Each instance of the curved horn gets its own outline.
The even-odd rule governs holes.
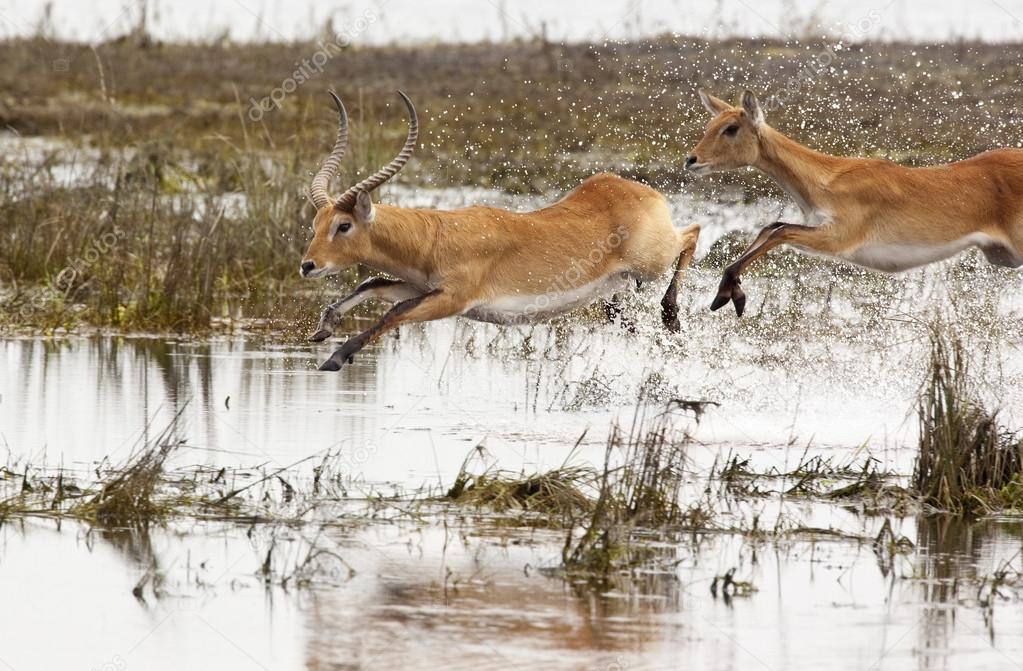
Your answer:
[[[342,101],[333,91],[329,91],[339,112],[339,124],[335,144],[331,152],[312,181],[309,192],[310,197],[317,209],[321,208],[331,203],[331,199],[328,193],[328,187],[331,179],[335,178],[348,143],[348,116]]]
[[[373,175],[363,180],[349,189],[335,201],[335,206],[340,209],[349,210],[354,206],[358,192],[362,191],[371,192],[394,176],[406,165],[416,146],[419,128],[418,119],[413,103],[405,93],[399,90],[397,92],[406,104],[409,115],[409,129],[406,141],[401,151],[392,161]]]

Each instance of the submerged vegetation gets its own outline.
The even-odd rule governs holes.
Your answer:
[[[843,543],[872,549],[883,574],[911,579],[919,548],[891,521],[916,514],[917,525],[928,527],[935,501],[900,488],[898,475],[884,472],[868,452],[858,451],[843,462],[803,454],[793,468],[756,470],[749,459],[731,451],[704,472],[694,466],[690,452],[698,447],[672,404],[640,404],[629,424],[612,424],[601,464],[576,463],[575,449],[557,469],[533,473],[497,469],[482,445],[472,450],[449,487],[385,493],[386,485],[355,480],[341,452],[323,451],[284,468],[177,466],[179,450],[187,447],[178,418],[165,429],[142,441],[121,464],[98,463],[86,471],[39,468],[17,462],[0,469],[0,526],[21,525],[29,518],[75,520],[104,533],[150,534],[158,527],[180,528],[180,524],[221,524],[243,529],[258,561],[252,577],[266,587],[317,589],[341,586],[356,575],[346,537],[374,525],[461,528],[463,536],[496,536],[502,543],[544,543],[554,551],[560,537],[561,555],[541,571],[584,590],[664,590],[663,582],[676,580],[678,566],[713,538],[737,537],[754,549],[766,543],[781,549],[796,543]],[[964,582],[963,590],[976,590],[976,598],[961,597],[962,604],[993,608],[993,604],[1014,598],[1020,581],[1014,565],[1007,564],[991,575]],[[729,606],[736,597],[758,598],[758,581],[728,559],[703,588]],[[137,598],[163,598],[162,569],[149,557],[146,570],[134,591]],[[843,512],[854,525],[812,526],[813,507]],[[985,509],[994,509],[994,498],[988,497]]]
[[[59,468],[54,472],[44,468],[33,468],[30,464],[8,465],[0,470],[0,520],[16,517],[47,517],[76,519],[105,528],[142,530],[174,518],[203,518],[209,516],[240,514],[240,508],[225,506],[216,494],[217,482],[202,468],[190,472],[169,470],[166,465],[174,450],[184,443],[179,431],[180,414],[153,438],[139,441],[121,464],[114,464],[104,461],[93,466],[91,474]]]
[[[98,492],[77,504],[70,511],[72,515],[97,522],[105,526],[130,528],[146,526],[152,522],[163,519],[174,507],[175,502],[157,500],[157,494],[163,478],[166,461],[178,443],[172,423],[148,445],[134,454],[120,467],[111,469],[112,475],[104,481]]]

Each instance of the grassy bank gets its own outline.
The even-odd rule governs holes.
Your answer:
[[[700,84],[729,99],[744,85],[779,103],[770,114],[771,123],[826,151],[884,156],[916,163],[957,158],[995,146],[1019,144],[1017,83],[1023,70],[1012,46],[980,44],[842,44],[832,41],[789,42],[741,39],[711,42],[680,36],[630,43],[560,45],[540,40],[495,44],[331,49],[324,65],[268,111],[253,110],[253,102],[269,96],[320,50],[318,35],[306,43],[240,45],[227,42],[182,45],[125,39],[100,45],[56,44],[44,39],[7,41],[1,44],[0,125],[28,135],[89,136],[92,142],[127,145],[156,138],[173,139],[175,146],[220,155],[226,143],[252,142],[248,149],[302,157],[302,165],[318,160],[332,136],[333,119],[324,90],[334,86],[350,105],[354,124],[355,167],[366,167],[376,160],[375,140],[400,137],[404,121],[392,91],[401,87],[415,99],[425,123],[415,177],[424,183],[492,185],[521,190],[571,184],[594,170],[614,166],[662,186],[679,186],[684,153],[701,134],[707,117],[693,93]]]
[[[167,141],[156,140],[123,150],[106,147],[84,165],[69,163],[66,150],[54,149],[39,154],[37,163],[6,162],[2,172],[0,211],[0,296],[5,308],[0,325],[51,330],[85,324],[126,330],[145,329],[189,331],[209,329],[219,320],[237,320],[251,313],[285,321],[296,311],[316,313],[319,299],[302,302],[294,276],[307,239],[311,217],[294,174],[285,174],[279,166],[261,163],[239,148],[226,148],[217,169],[228,172],[240,191],[230,191],[203,176]]]

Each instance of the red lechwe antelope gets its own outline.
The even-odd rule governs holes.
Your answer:
[[[399,91],[409,113],[410,127],[404,147],[391,163],[334,199],[328,195],[328,183],[337,173],[348,139],[347,115],[341,101],[332,93],[340,118],[334,148],[312,181],[309,195],[316,208],[313,237],[301,265],[301,275],[308,278],[326,276],[360,263],[396,279],[373,277],[361,283],[353,293],[324,309],[313,341],[326,340],[340,322],[341,315],[370,297],[395,304],[376,325],[349,339],[321,366],[321,370],[337,370],[362,348],[401,323],[429,321],[457,315],[481,321],[505,324],[539,321],[665,275],[674,270],[662,302],[662,318],[668,329],[679,329],[677,295],[680,279],[692,258],[700,227],[674,229],[664,197],[649,187],[609,174],[595,174],[554,204],[538,211],[521,213],[486,207],[447,210],[402,208],[372,203],[371,192],[399,172],[410,158],[418,137],[418,118],[409,98]]]
[[[686,159],[686,169],[698,174],[752,166],[774,179],[797,203],[808,226],[776,222],[762,229],[742,255],[726,268],[711,310],[716,310],[731,301],[741,317],[746,299],[740,287],[740,275],[751,262],[778,245],[789,244],[805,251],[839,258],[867,268],[887,272],[898,272],[942,260],[977,245],[991,263],[1009,267],[1023,266],[1023,150],[997,149],[952,164],[911,169],[886,160],[838,157],[822,154],[801,145],[768,126],[754,94],[746,90],[737,108],[699,90],[702,103],[713,116],[702,139]]]

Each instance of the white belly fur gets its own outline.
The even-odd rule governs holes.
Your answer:
[[[900,272],[949,258],[973,246],[979,246],[993,243],[994,239],[982,233],[975,233],[953,241],[939,245],[908,244],[897,243],[867,244],[855,250],[839,255],[845,259],[863,267],[886,272]]]
[[[536,295],[510,295],[496,297],[477,303],[461,314],[466,317],[474,320],[502,324],[518,324],[542,321],[592,303],[598,299],[609,297],[615,293],[634,286],[633,279],[626,273],[616,273],[575,288]]]

